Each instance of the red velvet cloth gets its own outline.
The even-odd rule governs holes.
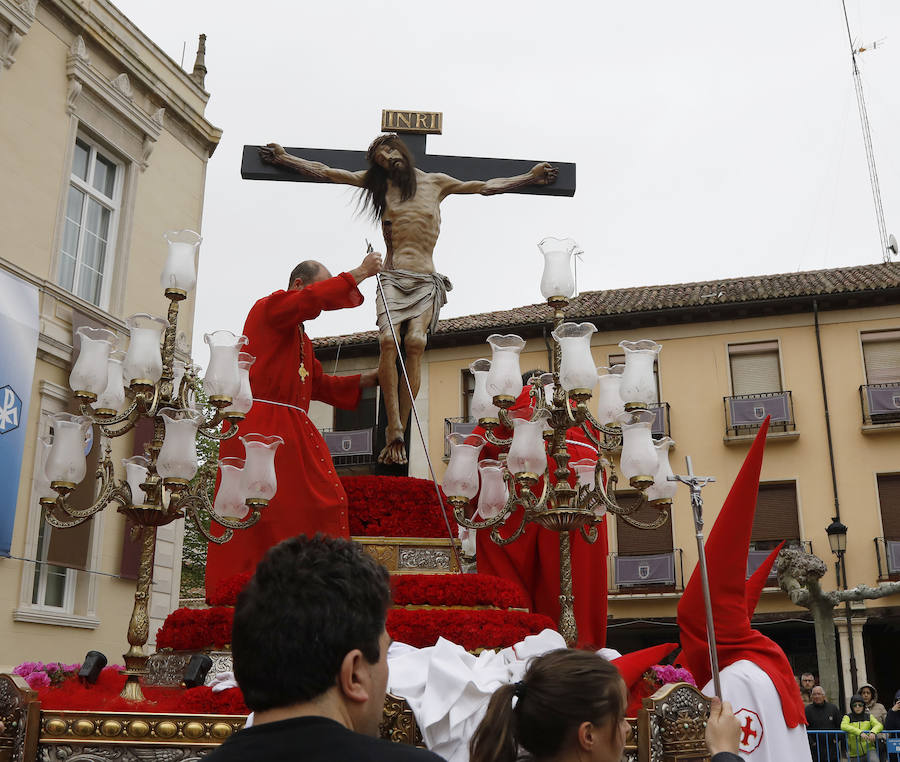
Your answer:
[[[498,576],[515,582],[529,597],[531,611],[546,615],[557,623],[559,617],[560,571],[560,533],[531,524],[519,538],[508,545],[500,546],[490,540],[490,530],[476,532],[478,573]],[[570,533],[575,618],[578,630],[577,647],[602,648],[606,642],[607,598],[607,557],[608,551],[607,524],[604,520],[598,527],[598,538],[594,545],[588,544],[578,531]],[[567,433],[568,447],[572,462],[585,457],[597,458],[596,450],[580,428],[570,428]],[[500,533],[505,537],[511,535],[521,523],[521,508],[507,520]],[[512,409],[523,409],[531,406],[530,387],[526,385]],[[481,458],[497,459],[500,450],[488,442],[481,451]],[[499,438],[508,438],[513,433],[500,426],[494,433]],[[557,463],[548,457],[551,477]],[[539,495],[543,485],[540,481],[533,490]],[[478,426],[474,432],[483,436],[485,431]],[[575,484],[575,475],[572,471],[569,482]]]
[[[357,306],[364,301],[351,274],[343,274],[296,290],[276,292],[258,301],[251,309],[243,330],[249,341],[245,350],[257,357],[249,372],[254,401],[237,437],[222,442],[220,457],[245,457],[241,435],[253,432],[281,436],[285,441],[276,452],[277,493],[263,512],[262,520],[249,529],[237,531],[226,545],[209,544],[206,574],[207,596],[225,579],[239,573],[252,572],[268,548],[286,538],[303,533],[311,535],[319,531],[334,536],[348,537],[347,497],[320,432],[305,412],[281,405],[269,404],[262,400],[289,404],[306,412],[312,399],[347,409],[355,407],[360,397],[359,376],[330,376],[323,373],[305,329],[303,335],[303,359],[309,375],[303,382],[298,373],[301,355],[299,325],[318,316],[323,311]]]
[[[750,622],[751,602],[754,608],[760,586],[758,577],[749,585],[746,579],[746,567],[768,424],[767,417],[757,436],[710,532],[705,547],[712,605],[715,615],[715,638],[720,669],[741,660],[750,660],[770,676],[780,696],[784,718],[790,728],[806,723],[804,707],[791,667],[782,649],[770,639],[752,628]],[[682,659],[701,687],[711,680],[701,576],[697,565],[678,605],[677,619],[683,650]]]

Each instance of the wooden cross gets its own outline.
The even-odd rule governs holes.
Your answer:
[[[443,172],[462,181],[481,180],[489,178],[512,176],[527,173],[538,161],[532,160],[498,159],[426,154],[426,134],[442,134],[442,113],[428,112],[384,110],[382,114],[382,132],[397,132],[413,155],[416,167],[424,172]],[[324,182],[262,161],[256,145],[244,145],[241,172],[242,179],[304,182]],[[330,167],[352,171],[368,169],[365,151],[301,148],[286,148],[286,152],[308,160],[322,162]],[[556,181],[549,185],[528,185],[517,188],[509,192],[535,195],[574,196],[576,187],[576,164],[550,161],[559,171]]]

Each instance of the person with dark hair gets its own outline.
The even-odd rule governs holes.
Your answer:
[[[816,680],[814,674],[810,672],[803,672],[800,676],[800,681],[799,681],[801,697],[805,706],[813,702],[811,694],[813,688],[816,684]]]
[[[625,685],[616,667],[598,654],[570,649],[561,649],[533,658],[521,681],[503,686],[492,695],[486,714],[470,741],[470,762],[517,762],[522,748],[537,762],[579,760],[586,758],[595,762],[620,762],[630,728],[625,719],[627,697]],[[737,762],[739,726],[730,706],[715,699],[707,728],[707,741],[715,762]]]
[[[254,403],[239,427],[240,435],[256,432],[283,437],[284,443],[276,453],[277,493],[270,501],[260,522],[235,534],[228,544],[209,543],[205,581],[208,596],[230,576],[251,573],[267,549],[289,536],[320,531],[333,536],[349,537],[346,493],[332,463],[327,445],[307,413],[311,399],[347,409],[356,408],[363,388],[377,385],[377,371],[371,370],[360,375],[336,376],[324,374],[304,325],[324,311],[358,306],[364,301],[357,284],[381,271],[381,254],[369,252],[358,267],[334,277],[323,264],[312,260],[301,262],[292,270],[287,290],[280,290],[257,301],[249,312],[243,330],[249,341],[245,350],[257,358],[249,370]],[[237,436],[221,442],[220,457],[244,457],[243,444]]]
[[[893,703],[890,709],[886,712],[886,716],[884,722],[884,730],[889,731],[900,731],[900,689],[895,694]]]
[[[390,641],[384,625],[391,598],[387,570],[349,539],[295,536],[269,550],[236,601],[232,638],[235,677],[248,707],[254,711],[253,725],[236,733],[205,758],[209,762],[260,760],[301,760],[305,762],[380,761],[441,762],[441,758],[431,752],[375,738],[382,718],[388,674],[387,651]]]
[[[407,463],[404,432],[413,404],[405,383],[398,383],[397,351],[387,312],[399,336],[403,336],[406,367],[413,400],[420,386],[421,362],[428,336],[436,327],[440,309],[446,302],[446,294],[452,287],[448,278],[435,272],[433,255],[440,231],[440,204],[448,196],[454,194],[496,195],[529,185],[546,185],[555,181],[559,170],[545,162],[537,164],[528,173],[508,178],[462,181],[443,173],[425,172],[415,167],[413,157],[400,137],[389,133],[376,138],[367,150],[368,169],[355,172],[336,168],[288,154],[281,145],[273,142],[260,149],[260,157],[267,162],[321,181],[353,186],[360,189],[360,199],[376,221],[381,223],[387,254],[382,283],[387,306],[379,295],[376,301],[378,330],[381,351],[379,377],[387,415],[386,445],[378,457],[380,462],[398,464]]]

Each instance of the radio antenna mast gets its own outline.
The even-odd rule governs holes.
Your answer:
[[[879,183],[869,122],[861,78],[857,60],[857,54],[863,52],[866,48],[861,46],[858,52],[852,38],[846,6],[846,0],[842,0],[842,5],[852,61],[852,74],[854,82],[866,153],[870,182],[874,203],[883,262],[891,262],[891,253],[896,253],[896,243],[889,239],[886,228]]]

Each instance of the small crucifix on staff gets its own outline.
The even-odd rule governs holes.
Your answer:
[[[386,263],[380,279],[387,310],[379,292],[376,298],[380,350],[379,377],[387,415],[386,443],[377,460],[384,463],[401,464],[407,462],[404,433],[421,377],[421,362],[429,333],[434,331],[451,285],[449,279],[435,271],[433,253],[440,231],[440,203],[451,194],[493,195],[508,192],[573,196],[575,191],[575,164],[429,155],[425,153],[426,134],[441,133],[442,115],[436,112],[382,112],[382,135],[375,139],[366,152],[284,148],[277,143],[244,147],[242,175],[245,179],[327,182],[360,187],[365,204],[375,220],[380,221],[386,246]],[[387,308],[403,340],[409,387],[398,382],[397,349],[388,324]]]

